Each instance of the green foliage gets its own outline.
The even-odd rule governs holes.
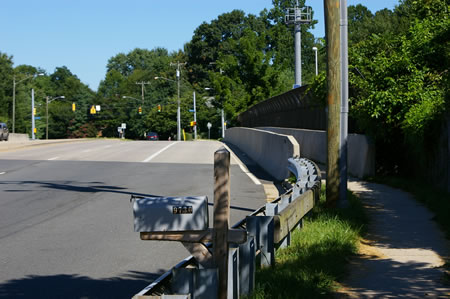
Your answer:
[[[237,115],[257,103],[261,101],[290,89],[294,82],[294,48],[293,27],[287,26],[284,22],[284,10],[295,5],[295,1],[273,1],[274,7],[269,11],[265,10],[261,12],[259,16],[247,15],[243,12],[238,10],[223,14],[209,23],[203,23],[197,28],[191,41],[185,47],[186,55],[188,59],[189,79],[195,87],[196,83],[202,87],[213,87],[215,99],[213,103],[217,108],[224,108],[229,123],[233,124]],[[302,40],[303,82],[310,82],[314,76],[314,53],[311,48],[322,43],[317,43],[312,34],[307,31],[310,26],[302,26]]]
[[[401,165],[405,155],[405,151],[420,152],[433,139],[433,128],[444,116],[448,108],[448,95],[449,79],[448,70],[450,47],[448,37],[450,33],[450,22],[448,16],[449,6],[445,0],[423,1],[404,1],[392,12],[385,10],[373,15],[361,6],[354,7],[348,10],[353,11],[349,26],[351,45],[349,49],[350,110],[350,114],[357,119],[360,130],[373,136],[378,146],[378,160],[385,164]],[[386,24],[392,29],[385,29]]]
[[[0,122],[7,122],[11,114],[12,106],[12,102],[13,70],[13,66],[12,57],[4,53],[0,52],[0,108],[1,106],[0,113]]]

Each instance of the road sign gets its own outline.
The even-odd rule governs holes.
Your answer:
[[[189,112],[194,112],[194,109],[189,109]]]
[[[95,107],[96,111],[101,111],[101,106],[100,105],[96,105]]]
[[[121,128],[126,129],[126,123],[122,123],[121,126]]]
[[[213,126],[212,125],[209,121],[207,124],[208,129],[209,129]]]
[[[121,133],[122,131],[122,127],[117,127],[118,132]]]
[[[39,116],[35,116],[35,120],[40,120],[42,118]]]
[[[96,110],[94,106],[92,106],[90,110],[91,115],[92,114],[96,114]]]

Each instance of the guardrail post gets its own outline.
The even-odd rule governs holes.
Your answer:
[[[256,238],[256,251],[260,250],[260,259],[256,261],[258,262],[258,267],[264,266],[268,266],[273,265],[275,260],[274,249],[274,225],[273,216],[246,216],[247,232]]]
[[[255,239],[253,236],[249,236],[247,242],[239,246],[239,296],[248,295],[253,291],[255,283],[255,260],[256,248]]]
[[[230,160],[230,155],[229,151],[222,147],[214,153],[214,206],[213,225],[214,229],[213,244],[213,258],[215,266],[218,268],[218,276],[219,280],[218,289],[218,299],[227,299],[228,258],[228,238],[229,220],[230,198],[230,176],[229,172]]]
[[[172,283],[171,287],[174,294],[184,294],[188,294],[186,298],[211,299],[216,298],[217,284],[218,284],[217,275],[217,269],[206,269],[184,268],[172,269]],[[179,299],[180,298],[185,298],[180,295]],[[171,295],[167,295],[168,299]],[[172,296],[175,298],[175,295]]]
[[[239,245],[232,245],[229,249],[228,272],[228,288],[227,299],[239,299],[239,287],[240,289],[239,280],[239,266],[240,262],[239,253]]]

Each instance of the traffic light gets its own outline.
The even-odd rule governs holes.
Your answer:
[[[190,124],[191,127],[196,126],[196,122],[195,121],[191,121]]]
[[[157,108],[159,113],[160,111],[161,113],[161,105],[158,104]]]
[[[75,112],[76,108],[76,104],[74,103],[72,103],[72,111]]]
[[[90,110],[90,114],[96,114],[96,110],[94,105],[92,105]]]
[[[33,108],[33,116],[37,115],[36,114],[36,108]]]
[[[139,107],[138,110],[139,114],[142,114],[142,107]]]

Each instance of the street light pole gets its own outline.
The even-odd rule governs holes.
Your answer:
[[[34,90],[32,87],[31,94],[32,100],[31,105],[31,109],[32,127],[32,140],[35,140],[35,115],[34,110],[35,112],[34,99]]]
[[[315,74],[317,77],[318,73],[318,52],[317,54],[318,48],[316,47],[314,47],[312,48],[315,53]]]
[[[176,65],[177,67],[176,75],[177,79],[177,94],[178,92],[177,103],[178,107],[177,108],[177,140],[180,141],[181,141],[181,119],[180,100],[180,75],[181,73],[180,66],[185,65],[187,64],[178,62],[176,63],[172,63],[169,65]]]
[[[55,97],[49,100],[50,97],[48,96],[46,96],[46,140],[48,140],[48,104],[54,100],[61,98],[65,99],[65,96],[61,96]]]
[[[21,80],[17,82],[16,81],[15,73],[13,76],[13,102],[12,121],[12,133],[15,133],[15,105],[16,99],[15,101],[16,95],[16,85],[21,82],[25,80],[36,76],[40,76],[44,75],[43,73],[39,73],[39,74],[30,75]]]
[[[224,110],[222,106],[221,109],[221,118],[222,138],[225,138],[225,119]],[[208,91],[213,89],[214,88],[207,87],[204,89]],[[222,105],[223,107],[223,102]]]
[[[196,94],[194,90],[193,95],[194,117],[194,140],[197,140],[197,125],[196,121],[197,123],[196,110]]]
[[[13,113],[12,118],[12,132],[15,133],[15,94],[16,94],[15,90],[16,86],[15,75],[13,75],[13,108],[12,115]]]
[[[48,110],[49,96],[46,96],[46,140],[48,140]]]
[[[181,119],[180,100],[180,76],[179,63],[176,75],[177,77],[177,140],[180,141],[181,141]]]

